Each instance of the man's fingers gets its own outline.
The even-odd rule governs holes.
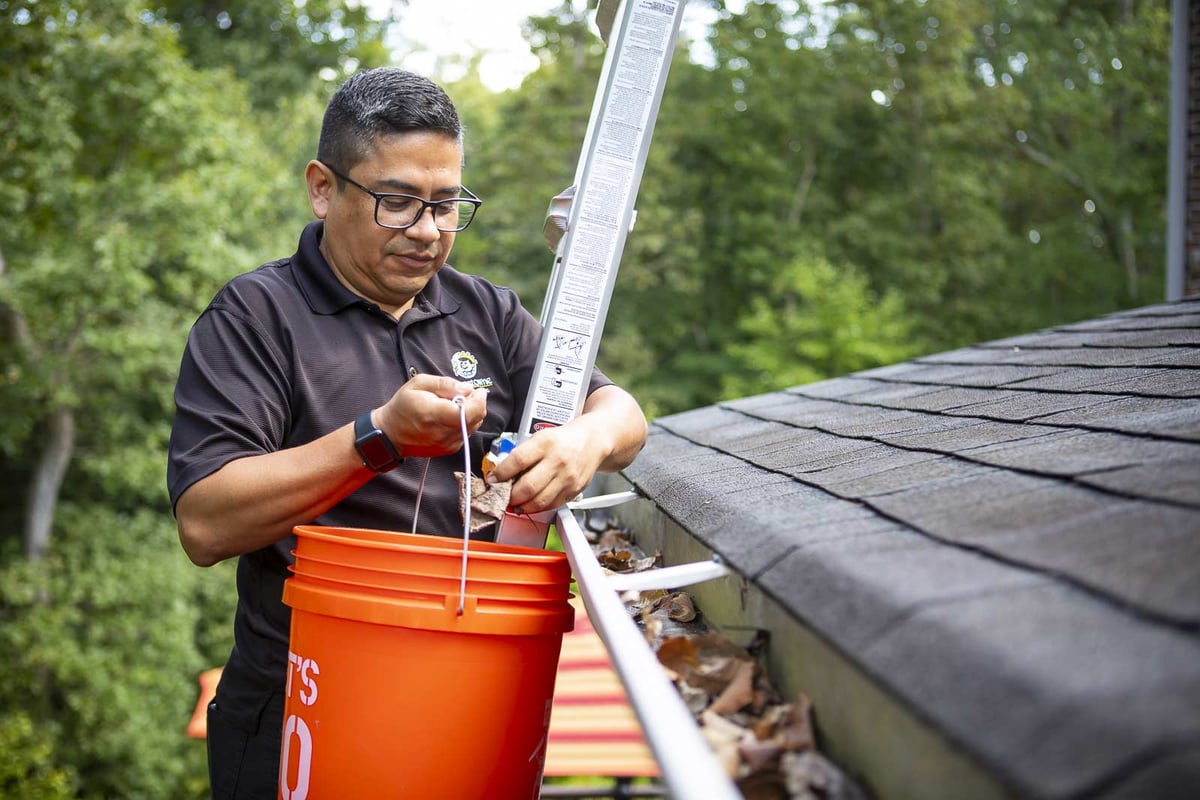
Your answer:
[[[404,385],[408,388],[415,389],[429,392],[439,397],[452,400],[454,397],[471,395],[475,391],[475,387],[471,383],[454,379],[450,377],[417,373]]]

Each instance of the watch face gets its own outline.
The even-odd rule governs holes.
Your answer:
[[[377,472],[381,472],[392,469],[400,463],[400,457],[388,438],[381,430],[374,428],[368,413],[359,417],[355,422],[355,446],[365,466]]]
[[[379,431],[374,431],[364,440],[359,442],[359,451],[368,467],[376,471],[380,471],[393,465],[396,461],[394,457],[389,451],[383,433]]]

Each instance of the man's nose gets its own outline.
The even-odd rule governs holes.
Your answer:
[[[409,228],[405,229],[405,234],[410,238],[420,241],[432,242],[440,238],[441,234],[436,225],[432,207],[425,207],[417,219]]]

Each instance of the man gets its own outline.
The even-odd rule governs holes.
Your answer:
[[[304,172],[315,221],[303,229],[296,254],[231,280],[193,326],[180,368],[167,477],[182,547],[202,567],[238,555],[235,643],[208,715],[209,764],[213,798],[274,797],[278,771],[290,611],[280,600],[297,523],[412,530],[415,498],[421,493],[419,532],[461,536],[462,525],[454,469],[462,470],[460,412],[466,419],[475,471],[490,442],[503,431],[516,431],[538,351],[540,328],[511,291],[445,265],[458,231],[469,224],[480,202],[462,185],[462,128],[453,104],[436,84],[396,68],[365,71],[349,79],[332,97],[323,122],[316,158]],[[529,437],[492,471],[495,481],[512,481],[510,507],[527,514],[558,507],[579,493],[595,474],[628,466],[645,441],[646,423],[637,402],[596,371],[580,417]]]

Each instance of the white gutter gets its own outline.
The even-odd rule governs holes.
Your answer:
[[[741,800],[742,796],[716,758],[700,732],[696,722],[621,601],[610,579],[599,565],[587,539],[570,509],[564,507],[557,512],[557,528],[592,624],[607,648],[610,658],[642,726],[645,737],[658,762],[662,777],[674,800]],[[716,577],[716,570],[701,571],[708,577]]]

